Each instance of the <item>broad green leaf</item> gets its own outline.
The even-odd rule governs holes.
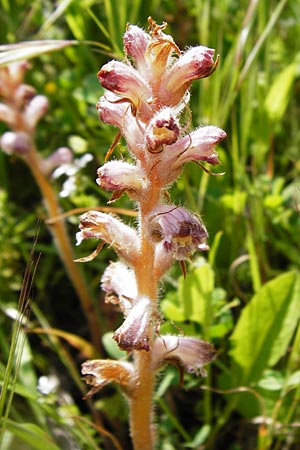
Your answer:
[[[264,369],[275,365],[278,361],[285,353],[292,337],[300,316],[300,309],[299,305],[300,293],[300,283],[299,274],[295,272],[288,272],[265,284],[244,309],[230,339],[232,346],[230,353],[235,367],[234,369],[239,373],[237,382],[245,384],[259,380]]]
[[[298,388],[300,384],[300,370],[296,371],[297,372],[292,373],[287,382],[287,386],[290,388]]]
[[[273,370],[269,370],[267,369],[263,374],[262,378],[258,382],[257,386],[263,389],[270,391],[277,391],[281,390],[284,384],[284,377],[282,373],[278,371]]]
[[[167,318],[175,322],[182,322],[186,319],[182,307],[177,305],[172,301],[168,298],[167,298],[162,301],[161,306],[162,311]]]
[[[296,63],[293,62],[287,66],[283,71],[278,74],[273,83],[266,98],[265,103],[265,107],[269,117],[273,121],[277,121],[281,119],[285,111],[291,96],[291,90],[296,74]]]
[[[55,444],[49,435],[42,429],[36,425],[31,423],[18,423],[11,420],[8,420],[6,424],[7,425],[7,429],[23,441],[29,444],[30,448],[39,450],[43,449],[44,450],[61,450]]]
[[[186,279],[181,281],[179,285],[178,294],[180,302],[183,306],[183,308],[185,319],[191,320],[201,324],[206,324],[210,308],[212,294],[214,287],[214,272],[208,264],[204,264],[187,274]]]

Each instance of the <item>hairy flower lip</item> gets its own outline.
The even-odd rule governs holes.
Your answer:
[[[130,106],[130,102],[124,101],[120,102],[120,98],[111,92],[107,92],[104,96],[100,97],[97,103],[96,108],[98,112],[99,117],[102,122],[110,124],[117,127],[121,129],[122,127],[122,122],[125,115]]]
[[[128,56],[132,57],[139,71],[145,75],[149,69],[149,65],[147,61],[146,55],[147,47],[150,41],[150,36],[144,31],[140,27],[133,25],[128,25],[123,38],[124,46],[124,51]]]
[[[217,358],[217,353],[212,344],[194,337],[165,335],[166,336],[161,336],[156,339],[153,346],[152,361],[152,365],[154,369],[159,369],[163,364],[170,363],[175,365],[180,369],[184,368],[187,372],[199,375],[206,376],[206,371],[202,367]]]
[[[145,132],[146,140],[149,153],[157,153],[161,151],[161,146],[173,144],[177,141],[180,132],[179,123],[176,117],[172,108],[163,108],[157,112],[151,120]]]
[[[151,212],[148,219],[148,231],[150,239],[154,242],[162,244],[166,252],[171,252],[175,260],[183,260],[187,259],[197,250],[207,250],[208,248],[206,241],[208,234],[206,229],[198,217],[189,213],[185,208],[172,205],[160,205]]]

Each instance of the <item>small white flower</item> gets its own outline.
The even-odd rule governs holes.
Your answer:
[[[63,184],[62,189],[59,195],[64,198],[68,197],[76,191],[77,181],[77,176],[80,170],[86,166],[89,162],[93,160],[93,154],[87,153],[78,159],[74,159],[72,163],[68,163],[62,164],[53,171],[52,176],[55,180],[63,175],[67,177]]]

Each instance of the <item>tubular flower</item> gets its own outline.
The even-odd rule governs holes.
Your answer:
[[[126,261],[130,262],[137,257],[139,245],[136,231],[111,215],[95,211],[90,211],[81,216],[79,227],[81,231],[76,234],[77,244],[79,246],[84,239],[92,238],[101,239],[106,243],[112,245],[116,252],[120,254]]]
[[[187,372],[199,375],[206,376],[206,370],[202,367],[215,359],[217,355],[215,348],[211,344],[199,339],[191,337],[175,336],[167,335],[159,337],[156,339],[153,347],[152,362],[154,368],[156,369],[165,364],[170,363],[175,365],[180,369],[184,368]]]
[[[206,241],[208,234],[205,227],[199,219],[195,216],[190,214],[188,211],[181,207],[177,207],[173,205],[161,205],[153,211],[149,217],[149,228],[148,230],[150,238],[155,242],[162,244],[165,251],[173,254],[174,259],[179,260],[183,260],[187,259],[197,250],[209,250]]]
[[[211,75],[216,68],[218,61],[213,59],[215,51],[212,49],[202,46],[198,46],[190,49],[186,52],[174,63],[166,74],[160,86],[161,96],[165,98],[168,104],[177,104],[183,96],[185,92],[190,86],[193,80],[196,80]]]
[[[213,126],[208,126],[204,127],[201,127],[193,131],[189,134],[181,138],[174,144],[166,147],[164,152],[161,156],[161,165],[170,167],[167,173],[160,172],[160,176],[163,182],[167,184],[175,180],[179,175],[184,164],[188,162],[193,162],[202,161],[214,165],[219,164],[218,155],[215,148],[218,143],[226,137],[226,133],[222,130]]]
[[[116,341],[121,349],[129,351],[136,350],[143,350],[150,351],[150,337],[149,339],[150,329],[153,315],[151,302],[149,298],[142,296],[144,297],[137,298],[135,303],[122,325],[116,330],[113,337]]]
[[[138,294],[137,289],[135,275],[134,271],[121,262],[111,262],[104,272],[101,279],[101,288],[106,294],[105,298],[106,302],[114,303],[119,305],[123,313],[127,315],[132,308],[132,304],[136,299]]]
[[[103,360],[87,360],[82,365],[82,373],[87,384],[93,386],[84,398],[89,398],[91,397],[106,385],[112,382],[117,383],[123,390],[126,394],[130,395],[133,388],[133,366],[131,363],[123,361]]]
[[[151,90],[139,72],[131,66],[122,62],[116,61],[111,61],[102,67],[102,68],[98,73],[98,79],[104,88],[120,96],[120,99],[124,99],[132,105],[134,111],[140,110],[138,111],[141,116],[145,115],[146,118],[150,116],[151,112],[150,103],[151,105]]]
[[[114,191],[113,201],[114,200],[119,197],[123,192],[127,192],[129,196],[135,199],[139,197],[143,190],[147,187],[148,181],[143,171],[139,166],[116,160],[108,162],[97,170],[98,177],[96,180],[97,184],[102,188],[106,190]]]

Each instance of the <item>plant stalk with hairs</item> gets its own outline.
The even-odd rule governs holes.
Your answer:
[[[125,193],[136,203],[138,211],[137,228],[130,227],[113,215],[91,210],[81,216],[77,244],[88,238],[101,239],[99,249],[104,242],[113,247],[120,260],[109,264],[102,277],[102,288],[106,293],[106,302],[118,304],[125,317],[123,324],[115,331],[114,338],[120,348],[128,352],[128,360],[92,360],[84,362],[82,369],[86,382],[93,386],[86,397],[91,396],[111,381],[119,384],[128,400],[130,411],[130,431],[135,450],[152,450],[155,445],[155,430],[153,414],[153,396],[156,373],[169,362],[178,367],[182,376],[183,369],[196,374],[205,374],[203,366],[216,358],[216,351],[212,345],[195,337],[160,335],[159,286],[164,275],[174,262],[178,260],[185,274],[185,262],[197,251],[208,250],[207,239],[208,233],[200,218],[183,207],[171,203],[167,190],[179,176],[184,165],[189,162],[219,164],[215,146],[226,137],[225,131],[213,126],[203,126],[186,133],[186,125],[181,123],[190,98],[189,90],[192,81],[211,75],[217,67],[218,57],[214,61],[214,50],[199,45],[182,53],[171,36],[164,33],[166,24],[158,25],[149,17],[149,34],[136,26],[128,26],[124,36],[125,61],[110,61],[102,67],[97,76],[105,91],[97,105],[99,116],[103,122],[118,127],[119,133],[126,141],[131,161],[117,160],[106,161],[98,170],[97,184],[101,188],[112,192],[112,202]]]

